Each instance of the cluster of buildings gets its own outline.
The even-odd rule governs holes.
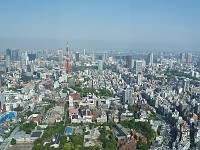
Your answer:
[[[116,128],[126,135],[126,139],[121,138],[119,144],[127,146],[132,145],[138,141],[143,142],[149,142],[147,138],[134,130],[126,129],[120,125],[120,121],[133,119],[136,121],[146,122],[150,121],[153,130],[160,134],[152,144],[150,148],[153,149],[158,145],[166,148],[189,149],[189,147],[198,147],[200,143],[199,119],[200,115],[199,88],[200,90],[199,77],[199,61],[197,57],[192,57],[191,53],[183,53],[176,55],[161,53],[157,54],[151,53],[146,54],[142,53],[136,53],[132,54],[128,53],[108,52],[98,53],[83,51],[83,53],[79,52],[69,53],[62,50],[53,51],[23,52],[16,50],[7,49],[5,53],[1,56],[0,65],[0,105],[1,109],[0,114],[0,124],[7,128],[13,129],[13,125],[18,125],[19,122],[33,120],[39,125],[43,124],[50,125],[55,123],[64,122],[69,118],[73,124],[84,124],[93,123],[102,124],[108,122],[113,122],[117,123]],[[99,93],[98,89],[103,89],[112,93],[112,96],[99,95],[89,92],[84,95],[80,91],[76,91],[74,87],[96,89],[95,93]],[[98,134],[98,128],[94,128],[85,139],[85,146],[94,145],[98,138],[93,135]],[[84,67],[84,69],[69,73],[66,72],[66,60],[70,61],[72,68],[70,70],[74,67]],[[128,111],[128,106],[136,106],[140,109],[135,113]],[[157,113],[160,117],[162,121],[156,121],[151,118],[152,113]],[[1,138],[4,139],[5,133],[1,133]],[[30,111],[34,113],[30,115],[26,113]],[[112,66],[106,69],[105,66]],[[6,118],[10,114],[15,114]],[[97,67],[92,70],[91,67]],[[58,137],[61,135],[54,135]],[[56,137],[54,141],[56,144]]]

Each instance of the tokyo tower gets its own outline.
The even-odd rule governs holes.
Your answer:
[[[70,60],[68,47],[68,43],[67,42],[66,52],[66,56],[65,69],[68,73],[71,71],[71,67]]]

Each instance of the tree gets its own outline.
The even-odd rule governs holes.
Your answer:
[[[64,150],[72,150],[73,149],[73,145],[70,141],[69,143],[65,143],[64,148]]]
[[[41,130],[43,129],[39,126],[37,126],[37,130]]]
[[[15,145],[16,143],[16,139],[12,138],[11,143],[11,145]]]

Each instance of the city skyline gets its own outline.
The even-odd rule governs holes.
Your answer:
[[[84,49],[84,48],[92,50],[133,50],[178,51],[187,51],[198,52],[200,45],[198,40],[200,37],[200,23],[199,19],[200,10],[198,9],[199,1],[169,1],[161,2],[157,0],[151,1],[144,0],[140,1],[89,1],[45,1],[28,1],[21,0],[17,1],[0,1],[0,49],[3,50],[9,48],[18,48],[22,50],[54,49],[63,48],[65,47],[66,39],[69,41],[71,49]]]

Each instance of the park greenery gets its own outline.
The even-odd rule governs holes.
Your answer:
[[[70,140],[68,141],[67,142],[67,137],[64,133],[66,126],[60,123],[56,123],[56,124],[49,126],[45,129],[43,134],[41,138],[39,138],[34,141],[34,145],[32,149],[35,150],[54,150],[54,148],[49,146],[51,145],[49,144],[47,144],[43,146],[42,143],[44,140],[45,139],[51,139],[56,133],[60,133],[61,134],[59,148],[58,146],[57,150],[91,150],[99,150],[99,147],[97,146],[85,148],[83,145],[83,135],[79,134],[75,134],[69,135],[68,136]]]
[[[38,125],[32,121],[28,122],[30,123],[24,123],[20,125],[19,129],[24,131],[27,133],[25,134],[30,134],[33,129],[36,129],[34,128]]]
[[[11,141],[11,145],[15,145],[16,143],[16,139],[12,138]]]
[[[122,126],[126,127],[124,128],[128,128],[132,129],[146,137],[150,140],[154,140],[155,136],[154,135],[155,133],[151,127],[151,125],[147,122],[142,122],[138,121],[140,122],[135,122],[133,118],[132,120],[127,120],[121,121]]]
[[[103,149],[108,150],[116,150],[117,143],[115,137],[112,132],[111,130],[106,130],[105,126],[104,126],[99,129],[100,133],[99,139],[102,143],[102,145]]]

